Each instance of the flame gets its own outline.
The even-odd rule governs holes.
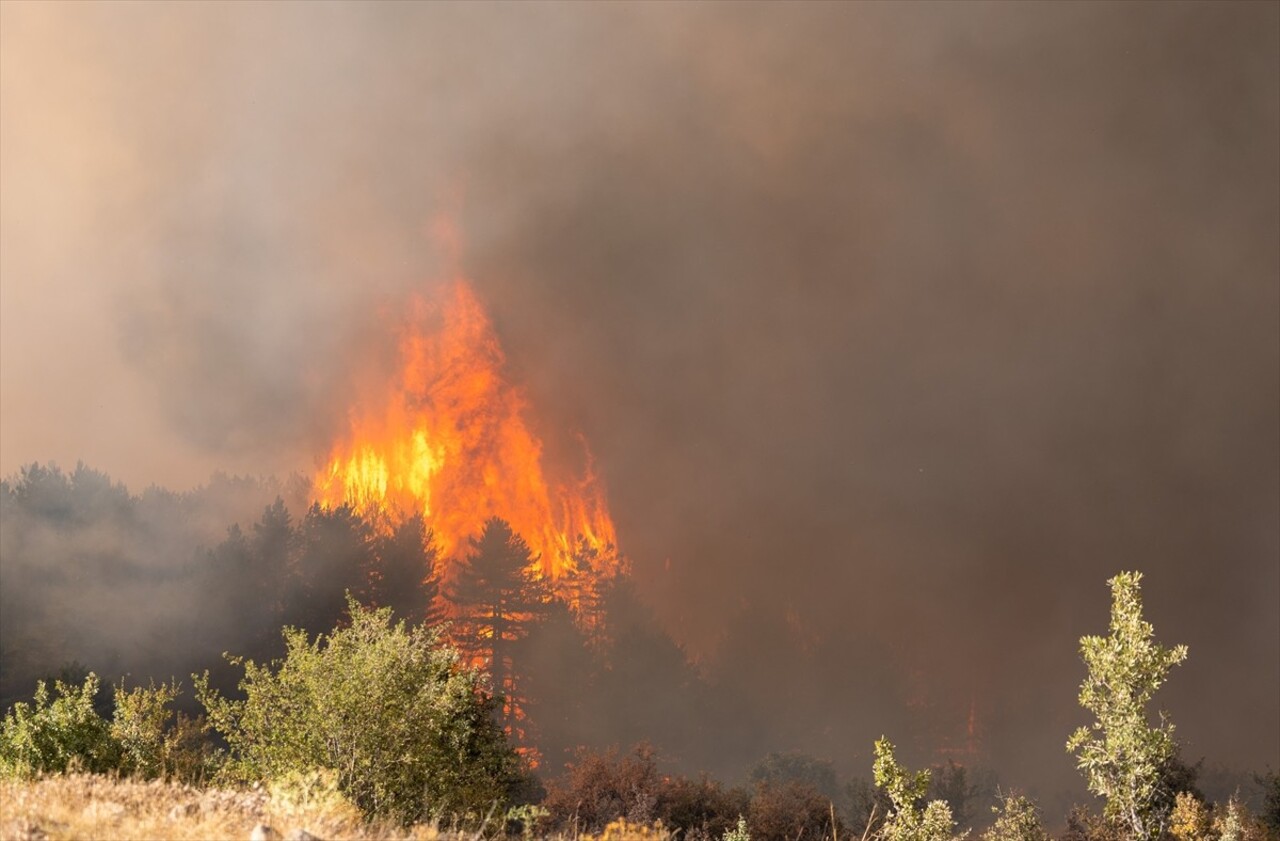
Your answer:
[[[603,490],[582,440],[587,466],[580,476],[544,463],[542,442],[529,427],[530,406],[522,390],[504,377],[505,358],[486,311],[464,278],[448,283],[437,300],[414,300],[398,339],[400,370],[384,394],[351,411],[348,435],[333,446],[326,464],[313,479],[314,501],[330,507],[346,504],[378,523],[389,524],[415,512],[423,513],[442,559],[455,559],[490,516],[504,518],[534,551],[539,573],[553,581],[574,570],[574,551],[581,540],[613,569],[595,569],[598,575],[617,571],[616,535]]]

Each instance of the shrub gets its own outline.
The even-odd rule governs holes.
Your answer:
[[[447,815],[482,815],[505,800],[520,778],[520,762],[495,721],[495,700],[483,690],[481,674],[461,666],[457,652],[441,643],[436,629],[392,624],[390,609],[365,609],[348,595],[350,625],[310,640],[304,630],[285,628],[286,657],[263,666],[237,656],[228,659],[244,668],[243,700],[229,700],[208,687],[208,674],[197,678],[197,695],[206,708],[211,725],[226,738],[230,753],[223,775],[234,781],[269,780],[326,768],[336,773],[339,790],[369,818],[390,819],[406,824]]]
[[[1225,805],[1220,804],[1214,810],[1212,838],[1216,841],[1268,841],[1275,836],[1269,832],[1265,823],[1254,816],[1246,806],[1233,796]]]
[[[658,817],[666,827],[681,831],[681,838],[715,840],[732,831],[748,808],[749,796],[745,790],[738,788],[727,789],[705,774],[696,779],[678,776],[663,780],[659,796]]]
[[[98,677],[90,671],[80,687],[56,680],[52,696],[45,681],[38,682],[32,704],[17,702],[0,725],[0,774],[31,779],[43,773],[61,773],[71,770],[99,773],[117,769],[121,761],[121,745],[112,735],[110,725],[93,707],[100,686]]]
[[[763,783],[759,785],[749,805],[747,823],[752,837],[758,841],[786,841],[800,838],[815,839],[829,838],[842,832],[843,828],[834,814],[832,801],[811,784],[792,781],[778,785]]]
[[[1210,837],[1212,826],[1212,814],[1210,809],[1198,798],[1189,792],[1181,792],[1176,797],[1175,805],[1170,818],[1170,834],[1178,841],[1204,841]]]
[[[126,690],[123,683],[114,689],[114,712],[109,720],[99,712],[99,679],[90,671],[79,688],[57,679],[52,698],[45,682],[38,682],[33,704],[18,703],[0,726],[0,774],[28,778],[41,774],[80,771],[99,773],[113,772],[150,779],[161,777],[196,783],[208,776],[216,758],[205,737],[204,722],[179,715],[171,725],[169,705],[181,692],[177,683]]]
[[[636,825],[656,822],[688,839],[718,839],[733,828],[737,820],[748,808],[749,798],[745,791],[736,788],[726,789],[706,775],[694,779],[659,775],[653,748],[642,742],[620,759],[616,750],[596,752],[581,748],[563,777],[550,783],[544,805],[547,810],[550,825],[563,830],[598,833],[622,818]]]
[[[1041,820],[1039,810],[1033,802],[1024,796],[1011,794],[1005,797],[1000,807],[992,807],[997,816],[995,823],[980,837],[985,841],[1049,841],[1049,836],[1044,829]]]
[[[172,713],[167,706],[181,693],[176,683],[156,686],[153,682],[149,688],[136,687],[126,691],[123,682],[114,691],[115,711],[109,732],[119,745],[121,753],[121,771],[150,779],[165,774],[169,743],[166,737],[167,726]]]
[[[579,750],[562,778],[551,783],[544,804],[556,826],[589,832],[603,831],[610,823],[622,818],[635,823],[648,823],[656,819],[660,785],[654,750],[649,745],[641,743],[619,761],[616,750],[593,752],[585,749]]]
[[[923,800],[928,789],[930,771],[911,773],[898,764],[893,753],[893,745],[883,737],[874,744],[875,758],[873,769],[876,785],[886,790],[892,803],[892,810],[884,822],[879,836],[887,841],[944,841],[952,836],[954,824],[949,806],[942,800],[931,801],[922,810],[916,805]]]

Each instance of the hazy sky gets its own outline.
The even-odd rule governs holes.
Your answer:
[[[215,469],[260,474],[311,470],[349,406],[354,378],[381,354],[399,301],[442,277],[447,263],[428,231],[443,213],[463,232],[462,263],[491,309],[512,365],[549,432],[582,431],[591,443],[641,589],[676,636],[708,655],[743,612],[787,618],[795,634],[844,651],[878,640],[945,697],[980,696],[995,753],[1010,767],[1070,766],[1061,744],[1078,722],[1076,639],[1106,626],[1106,578],[1121,568],[1146,570],[1149,613],[1164,641],[1190,643],[1191,657],[1164,697],[1194,755],[1259,767],[1280,762],[1280,4],[854,4],[848,5],[4,4],[0,17],[0,472],[34,461],[85,462],[131,484],[192,487]],[[858,715],[860,686],[833,658],[813,677],[837,715]],[[762,693],[777,661],[760,658]]]

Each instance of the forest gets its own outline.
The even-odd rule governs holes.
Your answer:
[[[1,770],[11,785],[75,771],[232,789],[287,783],[325,793],[359,814],[352,827],[466,826],[483,833],[580,834],[627,826],[706,839],[880,838],[931,841],[974,834],[991,839],[1241,839],[1273,838],[1280,829],[1280,775],[1271,767],[1235,773],[1182,754],[1171,724],[1147,707],[1153,693],[1189,652],[1160,646],[1142,613],[1138,573],[1114,577],[1111,634],[1079,641],[1088,673],[1079,701],[1098,721],[1073,733],[1062,762],[1078,765],[1093,796],[1061,815],[1050,814],[996,769],[950,759],[909,771],[890,734],[873,745],[874,760],[854,776],[840,774],[831,758],[777,749],[751,760],[729,784],[705,770],[688,746],[738,740],[750,700],[720,674],[698,668],[652,618],[625,572],[599,577],[600,552],[580,543],[570,581],[549,589],[525,540],[497,517],[469,540],[450,575],[421,515],[383,522],[343,507],[308,506],[302,482],[217,476],[196,491],[180,495],[153,487],[138,495],[84,464],[69,472],[36,464],[0,484],[0,620]]]

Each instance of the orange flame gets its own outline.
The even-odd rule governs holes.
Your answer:
[[[576,478],[565,471],[544,470],[542,443],[526,421],[530,406],[522,391],[503,377],[505,358],[486,312],[466,281],[460,278],[451,283],[436,302],[415,300],[399,341],[400,371],[387,395],[351,412],[349,434],[332,448],[326,465],[313,479],[315,501],[328,507],[346,504],[384,524],[419,511],[424,515],[442,559],[453,559],[490,516],[505,519],[537,555],[540,573],[554,581],[574,569],[574,550],[580,540],[616,569],[616,534],[601,485],[588,462],[584,475]]]

